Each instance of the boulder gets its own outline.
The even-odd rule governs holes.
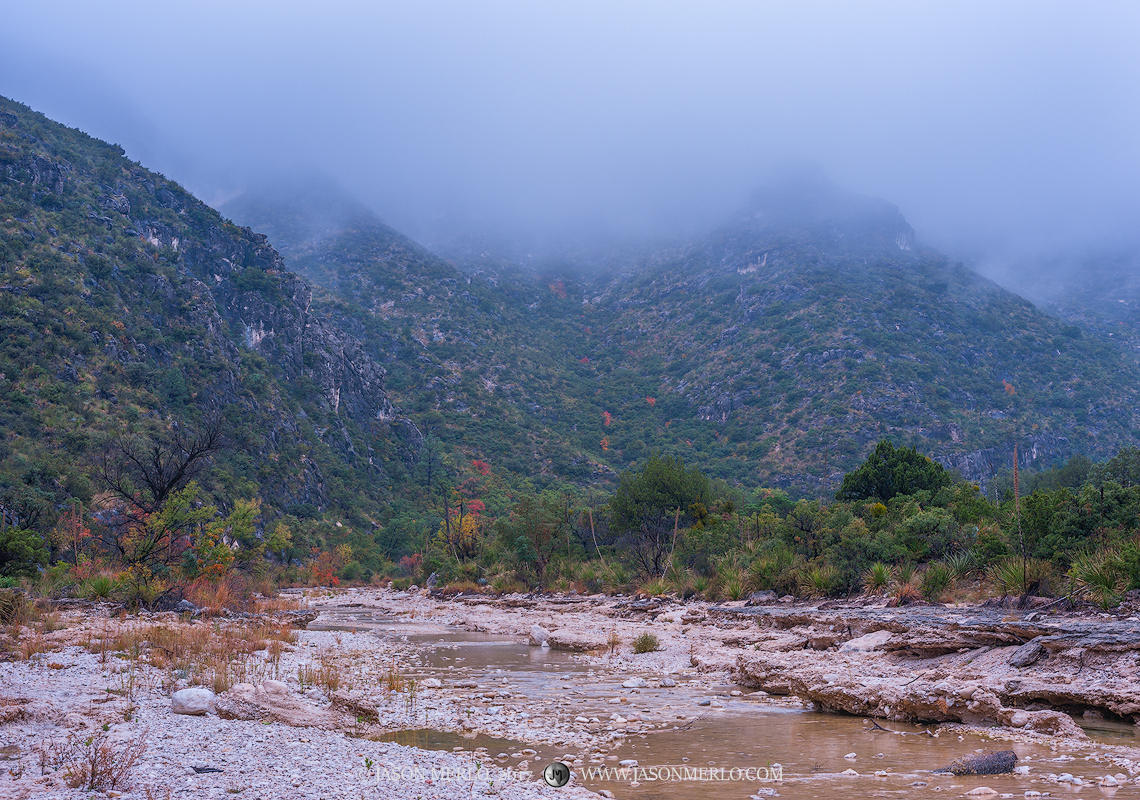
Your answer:
[[[745,604],[747,606],[751,606],[762,605],[778,601],[778,595],[773,591],[769,590],[752,592]]]
[[[949,772],[956,775],[987,775],[1012,773],[1016,764],[1017,757],[1013,749],[991,753],[971,754],[956,760],[939,772]]]
[[[591,650],[603,649],[607,647],[606,639],[598,633],[587,631],[572,631],[565,629],[557,629],[549,633],[548,644],[553,649],[574,652],[585,652]]]
[[[204,715],[215,709],[216,696],[210,690],[200,687],[192,687],[176,691],[171,698],[171,709],[173,713],[188,715]]]
[[[540,646],[548,642],[550,637],[550,633],[542,627],[538,625],[532,625],[530,630],[529,643],[532,646]]]
[[[1009,665],[1019,668],[1030,666],[1046,655],[1046,649],[1036,638],[1018,648],[1010,657],[1009,661]]]

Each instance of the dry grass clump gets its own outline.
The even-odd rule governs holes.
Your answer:
[[[61,742],[50,740],[39,747],[41,774],[61,770],[69,787],[91,791],[106,791],[124,788],[130,785],[131,774],[147,748],[145,733],[119,743],[112,743],[106,732],[97,732],[91,736],[83,737],[74,732]]]
[[[340,665],[331,654],[323,650],[318,653],[317,662],[309,664],[305,664],[298,667],[298,679],[303,691],[306,686],[316,686],[321,688],[327,695],[340,689],[342,684],[348,682],[344,675]]]
[[[223,609],[253,613],[268,613],[287,610],[295,610],[301,606],[299,600],[277,596],[273,590],[271,581],[260,580],[240,574],[231,574],[220,580],[199,580],[189,585],[184,592],[186,598],[200,608],[218,612]]]
[[[381,681],[381,685],[389,692],[403,692],[407,685],[407,680],[400,672],[397,663],[393,661],[386,674]]]
[[[149,665],[168,674],[168,683],[172,686],[179,680],[206,686],[219,693],[240,682],[256,682],[268,678],[279,679],[281,656],[287,646],[297,642],[297,632],[288,625],[263,619],[228,623],[214,622],[134,624],[128,622],[119,624],[113,631],[107,622],[101,632],[88,632],[84,645],[91,653],[99,654],[103,664],[111,656]],[[265,656],[255,658],[254,654],[265,650]]]

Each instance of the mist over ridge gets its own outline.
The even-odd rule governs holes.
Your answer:
[[[741,207],[770,170],[790,161],[815,161],[839,186],[896,203],[924,241],[995,276],[1064,248],[1079,253],[1108,242],[1134,247],[1140,164],[1133,142],[1140,125],[1136,103],[1138,9],[1127,2],[1084,8],[1039,3],[851,6],[844,4],[751,5],[576,4],[572,9],[541,9],[514,3],[345,4],[329,9],[211,4],[163,12],[122,1],[95,9],[80,3],[10,9],[0,40],[0,92],[125,148],[215,206],[266,180],[328,174],[397,229],[426,244],[479,237],[519,251],[602,250],[707,230]]]

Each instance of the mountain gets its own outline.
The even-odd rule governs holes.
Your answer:
[[[602,481],[660,449],[741,486],[778,486],[813,495],[828,495],[881,437],[917,447],[982,485],[1008,466],[1016,440],[1023,467],[1045,466],[1077,452],[1102,457],[1137,439],[1136,398],[1140,370],[1111,343],[1040,311],[1033,304],[922,245],[896,207],[884,201],[853,195],[811,174],[796,175],[755,195],[751,207],[717,231],[606,263],[606,270],[584,270],[549,261],[536,269],[471,246],[468,261],[445,262],[357,208],[349,223],[317,235],[289,235],[281,219],[296,219],[297,202],[281,194],[245,197],[225,210],[255,227],[282,231],[275,240],[290,267],[325,288],[320,308],[358,336],[390,372],[389,390],[419,425],[472,458],[546,483]],[[316,205],[347,207],[349,200],[315,200]]]
[[[367,531],[383,522],[395,487],[409,475],[423,440],[416,427],[393,407],[385,388],[385,372],[358,340],[313,310],[311,286],[290,271],[264,235],[234,225],[173,182],[127,159],[121,149],[56,123],[18,103],[0,97],[0,414],[6,434],[0,444],[0,502],[27,522],[52,518],[74,498],[87,502],[102,488],[92,475],[115,437],[132,436],[162,442],[219,421],[229,445],[218,453],[204,487],[223,507],[237,498],[261,498],[270,517],[288,512],[304,517],[325,513]]]
[[[1089,251],[1062,251],[1049,256],[1016,260],[1004,267],[996,278],[999,282],[1020,292],[1050,313],[1097,335],[1123,345],[1135,359],[1140,357],[1140,246],[1118,244],[1114,246],[1101,246]]]

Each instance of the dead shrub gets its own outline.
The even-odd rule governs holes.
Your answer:
[[[131,774],[147,748],[145,732],[133,738],[113,743],[106,732],[97,732],[85,738],[73,732],[62,743],[51,740],[39,749],[41,771],[44,775],[49,771],[62,770],[65,780],[70,787],[90,791],[106,791],[129,786]]]

